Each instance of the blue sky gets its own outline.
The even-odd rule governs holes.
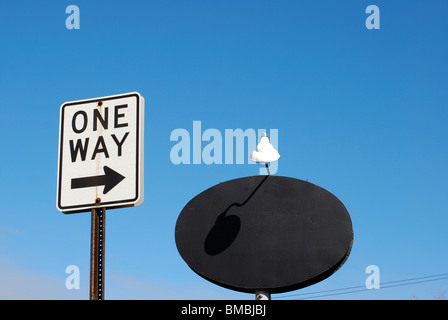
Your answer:
[[[172,164],[169,151],[176,143],[169,140],[172,130],[183,128],[192,133],[193,121],[201,121],[202,129],[215,128],[224,134],[225,129],[277,129],[280,158],[276,174],[310,181],[330,191],[346,205],[353,221],[354,243],[350,258],[333,276],[313,286],[286,294],[273,295],[273,299],[283,296],[365,285],[367,265],[378,265],[381,283],[447,273],[448,253],[446,249],[448,220],[445,202],[448,189],[447,151],[448,91],[447,1],[441,1],[253,1],[75,1],[14,1],[0,6],[0,94],[1,98],[0,227],[0,299],[88,299],[89,275],[90,213],[64,215],[55,208],[60,107],[63,102],[137,91],[145,98],[145,201],[140,207],[108,210],[106,222],[106,299],[254,299],[251,295],[223,289],[204,280],[191,271],[178,254],[174,239],[174,228],[178,215],[190,199],[218,182],[258,174],[258,164]],[[448,288],[448,279],[326,297],[330,299],[428,299]],[[65,289],[65,267],[77,264],[81,275],[79,291]],[[65,8],[73,3],[80,9],[80,30],[67,30]],[[380,29],[368,30],[365,25],[367,5],[376,4],[380,10]]]

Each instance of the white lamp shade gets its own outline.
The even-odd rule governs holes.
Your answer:
[[[276,161],[280,158],[280,154],[278,152],[269,141],[269,139],[266,133],[264,133],[261,137],[259,143],[256,148],[251,154],[249,159],[254,162],[267,163],[271,162]]]

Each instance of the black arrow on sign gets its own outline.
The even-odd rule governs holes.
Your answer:
[[[71,189],[76,189],[80,188],[93,187],[104,185],[103,194],[106,194],[125,178],[125,177],[118,173],[112,169],[104,165],[103,169],[105,174],[104,175],[94,176],[89,177],[75,178],[71,179]]]

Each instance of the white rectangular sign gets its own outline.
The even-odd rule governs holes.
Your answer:
[[[63,103],[60,110],[60,126],[57,194],[57,209],[65,213],[88,211],[97,207],[116,207],[139,206],[143,201],[143,174],[144,98],[136,92],[117,95]]]

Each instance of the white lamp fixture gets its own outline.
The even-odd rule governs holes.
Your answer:
[[[269,176],[270,174],[268,166],[268,163],[276,161],[280,158],[280,154],[278,152],[274,147],[269,141],[269,139],[266,133],[263,133],[260,139],[260,141],[256,148],[251,154],[249,158],[252,161],[261,163],[265,163]]]

